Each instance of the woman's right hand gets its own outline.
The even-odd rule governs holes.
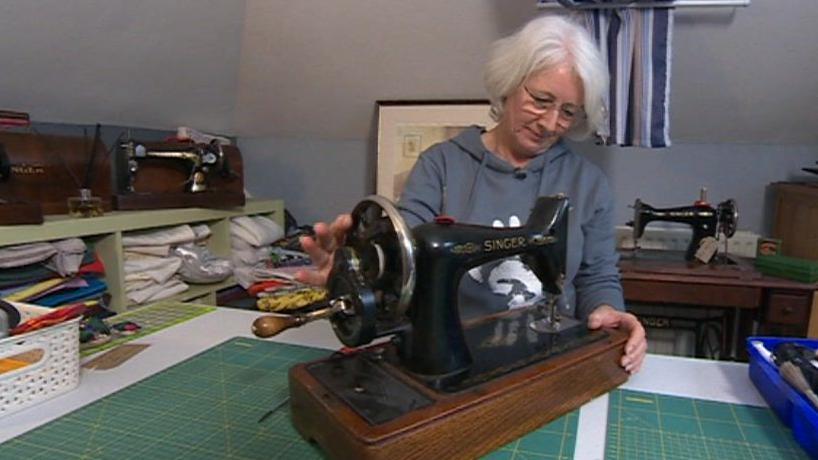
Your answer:
[[[346,235],[352,225],[352,219],[350,214],[341,214],[330,225],[320,222],[314,225],[315,238],[305,236],[300,238],[300,242],[303,249],[311,258],[314,268],[310,270],[299,270],[295,276],[296,280],[303,283],[321,286],[326,285],[329,273],[333,264],[333,258],[335,250],[342,246]]]

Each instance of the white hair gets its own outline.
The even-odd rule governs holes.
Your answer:
[[[498,122],[503,115],[503,105],[508,96],[533,73],[550,70],[564,64],[570,64],[583,83],[584,98],[583,105],[587,118],[573,126],[566,136],[578,140],[586,138],[591,132],[608,132],[605,103],[609,81],[608,72],[602,56],[586,29],[577,23],[562,16],[550,15],[539,17],[529,22],[514,34],[493,42],[485,69],[484,82],[492,106],[491,117]]]

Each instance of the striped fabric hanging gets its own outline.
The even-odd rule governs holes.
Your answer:
[[[612,145],[656,148],[671,146],[669,117],[672,31],[673,25],[673,8],[608,8],[582,10],[585,25],[599,45],[610,72],[611,84],[608,102],[610,131],[597,133],[606,145]],[[557,0],[568,8],[582,3],[624,3],[620,0]]]

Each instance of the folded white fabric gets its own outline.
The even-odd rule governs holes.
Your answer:
[[[124,253],[127,258],[130,255],[145,255],[157,257],[165,257],[169,255],[170,251],[170,245],[156,245],[152,246],[131,246],[124,248]]]
[[[264,216],[260,215],[252,216],[253,221],[265,229],[265,232],[269,235],[271,239],[271,243],[276,241],[284,237],[284,230],[279,224],[272,220]]]
[[[126,280],[124,283],[125,291],[128,292],[141,290],[158,284],[156,281],[150,278],[145,279],[136,279]]]
[[[253,273],[253,266],[235,266],[233,275],[236,281],[242,288],[247,289],[253,284],[257,281],[255,276]]]
[[[154,285],[138,290],[130,291],[126,294],[129,300],[138,304],[156,301],[177,295],[189,289],[189,286],[177,278],[172,278],[163,283]]]
[[[174,245],[193,242],[197,237],[193,230],[189,225],[179,225],[179,226],[147,232],[137,232],[126,235],[122,237],[124,247],[137,246]]]
[[[63,277],[67,277],[76,274],[82,263],[87,247],[83,240],[78,238],[70,238],[52,242],[53,247],[58,251],[46,264],[47,267],[57,272]]]
[[[125,281],[136,281],[140,280],[151,279],[159,283],[164,283],[174,275],[179,269],[182,263],[181,259],[177,257],[153,258],[147,257],[142,259],[130,260],[126,260],[124,264]]]
[[[260,246],[272,243],[266,235],[265,237],[264,230],[251,219],[245,216],[241,216],[231,219],[231,236],[241,239],[253,246]]]
[[[212,232],[209,226],[205,224],[192,225],[192,229],[195,235],[195,239],[197,242],[205,239],[209,237],[212,233]]]
[[[305,267],[285,267],[285,269],[269,267],[264,263],[253,266],[246,266],[236,267],[233,274],[238,284],[247,289],[253,284],[259,281],[277,279],[292,281],[296,272]]]
[[[22,266],[44,261],[58,252],[52,243],[46,242],[39,242],[37,243],[31,243],[0,248],[0,268],[9,268]]]
[[[257,248],[245,240],[235,235],[231,235],[231,248],[234,250],[251,250]]]
[[[232,250],[231,259],[235,267],[236,266],[244,266],[248,265],[252,266],[264,261],[270,260],[271,248],[270,246],[263,246],[265,247],[254,248],[247,250]]]
[[[231,236],[239,238],[254,246],[266,246],[283,237],[284,233],[280,226],[271,220],[262,216],[246,217],[248,216],[241,216],[231,219]]]

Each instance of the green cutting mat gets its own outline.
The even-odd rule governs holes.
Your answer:
[[[82,348],[80,355],[85,356],[105,350],[183,322],[213,311],[218,308],[213,306],[176,302],[160,302],[116,315],[104,320],[109,325],[130,320],[142,327],[137,333],[130,335],[121,335],[103,344],[94,347]]]
[[[738,460],[808,459],[807,455],[796,443],[790,430],[781,423],[770,409],[766,408],[693,399],[626,390],[618,390],[610,392],[605,460],[624,459],[649,459],[653,460],[690,459]]]
[[[115,459],[295,458],[301,460],[322,457],[316,447],[302,440],[291,425],[288,406],[283,407],[261,423],[259,419],[268,409],[288,395],[287,372],[293,364],[326,356],[329,351],[246,338],[234,338],[120,391],[0,445],[0,459],[48,459],[52,458]],[[573,455],[578,412],[574,412],[500,449],[488,457],[492,459],[567,459]]]
[[[487,460],[549,460],[554,459],[567,460],[572,459],[575,447],[579,411],[576,410],[513,442],[484,457]]]

